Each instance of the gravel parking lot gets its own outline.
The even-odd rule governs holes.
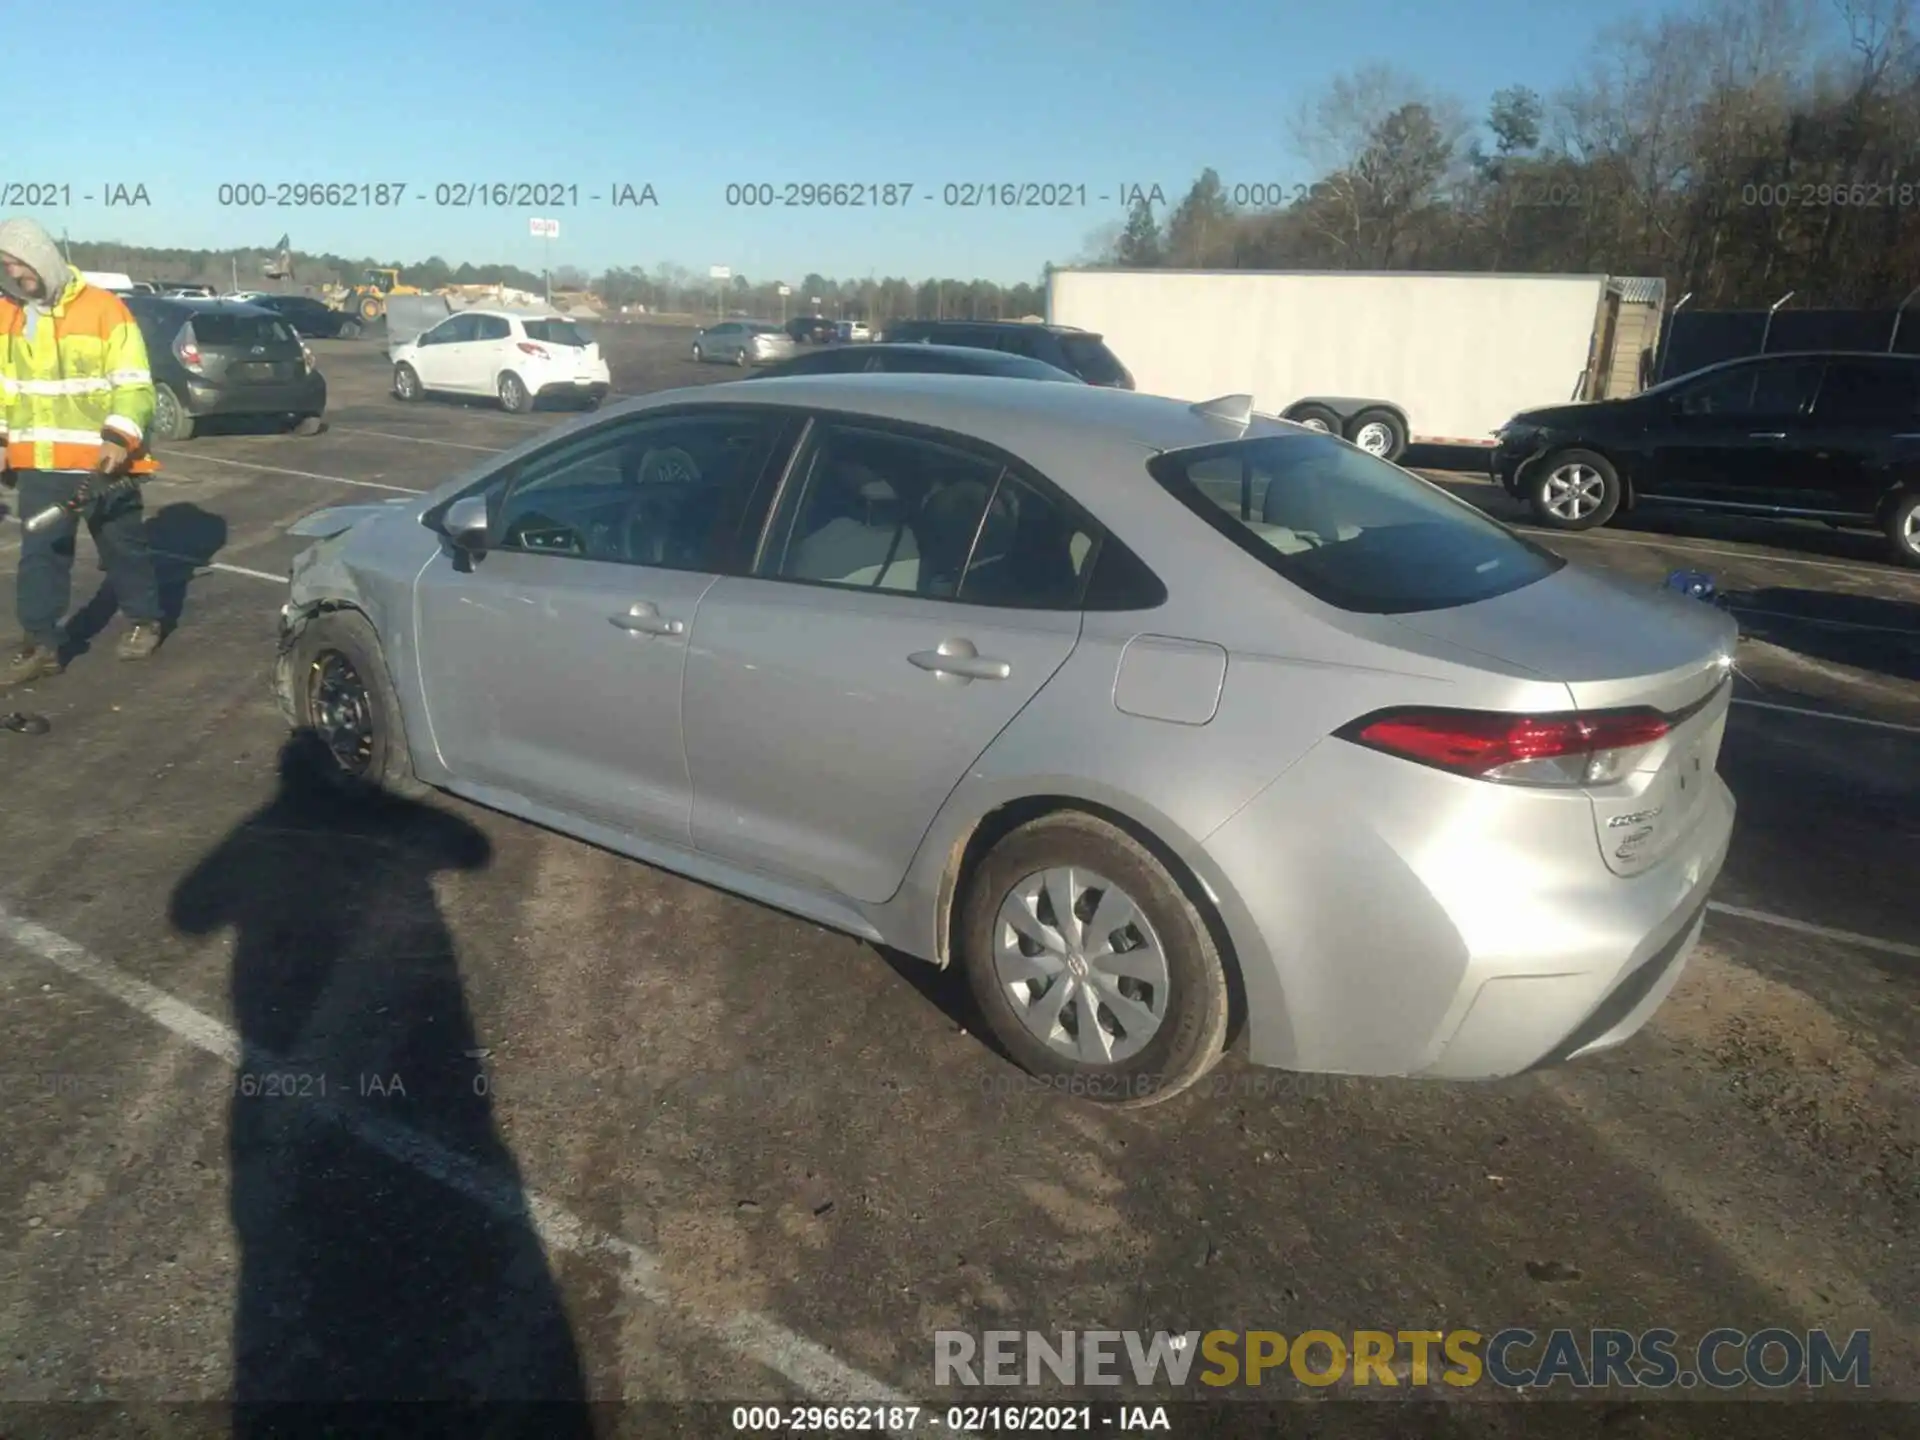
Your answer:
[[[110,608],[96,603],[74,628],[102,637],[60,677],[0,703],[49,715],[49,736],[0,735],[7,861],[0,883],[0,1248],[0,1400],[286,1398],[441,1392],[675,1399],[933,1399],[934,1330],[1584,1328],[1872,1330],[1874,1394],[1920,1398],[1920,1068],[1920,578],[1879,563],[1874,538],[1706,520],[1651,522],[1547,541],[1576,560],[1654,582],[1680,566],[1714,573],[1749,635],[1722,765],[1742,807],[1732,855],[1697,959],[1647,1032],[1611,1056],[1482,1088],[1281,1076],[1230,1061],[1189,1099],[1133,1116],[1034,1091],[975,1037],[959,984],[854,940],[444,797],[380,828],[282,787],[275,762],[285,734],[267,685],[293,520],[324,504],[421,491],[563,417],[391,399],[378,346],[321,342],[332,428],[313,439],[231,432],[165,448],[147,508],[179,629],[144,669],[113,660]],[[617,392],[734,378],[686,359],[686,330],[604,326]],[[11,630],[17,526],[0,539],[0,621]],[[1632,1433],[1703,1433],[1670,1405]],[[1446,482],[1506,518],[1505,496],[1458,474]],[[76,599],[95,577],[84,545]]]

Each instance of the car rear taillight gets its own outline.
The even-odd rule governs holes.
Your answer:
[[[175,356],[188,370],[198,373],[202,371],[204,362],[194,337],[191,325],[183,326],[176,336],[171,348]]]
[[[545,360],[551,358],[550,354],[543,346],[531,342],[523,341],[517,343],[517,348],[522,352]]]
[[[1649,707],[1596,712],[1532,715],[1445,709],[1405,709],[1382,712],[1359,720],[1337,732],[1341,738],[1374,750],[1459,775],[1510,784],[1569,787],[1611,784],[1631,772],[1641,752],[1666,736],[1672,727],[1667,717]]]
[[[316,360],[309,346],[302,342],[300,346],[301,350],[304,373],[311,374],[316,368]]]

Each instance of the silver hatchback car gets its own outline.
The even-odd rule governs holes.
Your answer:
[[[1200,405],[1102,388],[907,374],[787,378],[655,394],[543,434],[426,496],[311,515],[282,620],[277,689],[289,723],[324,740],[322,769],[351,791],[448,791],[965,973],[993,1035],[1022,1066],[1075,1094],[1139,1106],[1191,1085],[1243,1028],[1252,1061],[1291,1069],[1390,1076],[1492,1078],[1614,1046],[1642,1026],[1680,974],[1727,850],[1735,803],[1715,771],[1729,700],[1736,627],[1716,608],[1577,569],[1427,482],[1337,439],[1254,414],[1246,396]]]
[[[723,322],[699,331],[692,342],[691,357],[696,362],[718,361],[744,367],[750,364],[765,364],[789,358],[797,353],[796,341],[780,327],[767,322],[737,320]]]

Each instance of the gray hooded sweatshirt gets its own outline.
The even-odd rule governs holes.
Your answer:
[[[43,297],[28,297],[21,293],[4,270],[0,268],[0,290],[24,306],[25,313],[24,331],[29,337],[37,332],[41,316],[50,311],[75,274],[61,254],[58,245],[41,225],[29,218],[16,218],[0,223],[0,254],[9,255],[29,266],[39,277],[44,288]]]

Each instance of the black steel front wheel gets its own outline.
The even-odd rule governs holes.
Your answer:
[[[403,714],[385,663],[377,632],[367,617],[349,608],[314,615],[292,642],[294,719],[323,781],[332,788],[354,795],[418,796],[428,789],[415,775]]]

